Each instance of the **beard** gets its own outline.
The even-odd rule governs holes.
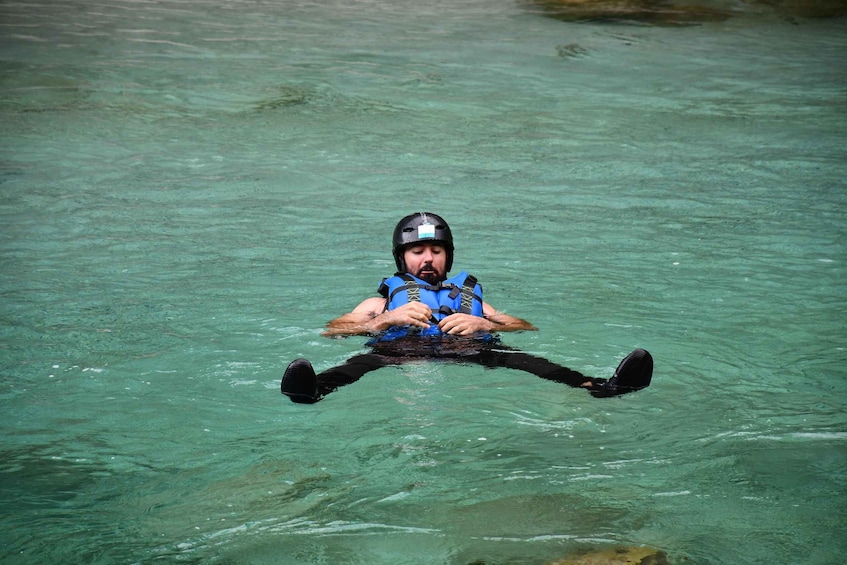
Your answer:
[[[423,280],[430,284],[436,285],[446,279],[445,274],[438,272],[430,263],[426,263],[421,267],[416,275],[419,279]]]

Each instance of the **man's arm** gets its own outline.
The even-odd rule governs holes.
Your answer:
[[[419,302],[412,302],[390,311],[385,311],[386,299],[379,297],[373,297],[365,300],[350,312],[328,322],[327,329],[322,335],[329,336],[358,335],[372,335],[394,326],[406,326],[411,325],[425,328],[429,327],[429,320],[432,315],[430,308]]]
[[[429,328],[432,309],[420,302],[410,302],[390,311],[385,311],[386,298],[373,297],[365,300],[350,312],[328,322],[324,336],[373,335],[393,326],[417,326],[423,328]],[[487,303],[483,302],[483,317],[468,314],[458,313],[446,317],[438,324],[442,332],[453,335],[470,335],[480,332],[492,332],[533,331],[538,329],[527,321],[498,311]]]
[[[443,333],[454,335],[470,335],[480,332],[506,332],[527,330],[533,331],[538,329],[525,320],[500,312],[487,303],[483,302],[483,308],[482,317],[468,314],[456,313],[446,317],[439,323],[439,327]]]
[[[483,316],[495,325],[492,331],[499,332],[522,331],[537,331],[536,327],[528,321],[500,312],[483,301]]]

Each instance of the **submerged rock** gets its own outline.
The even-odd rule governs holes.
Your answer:
[[[666,554],[661,551],[645,547],[618,547],[610,549],[594,549],[578,553],[547,564],[548,565],[669,565]],[[490,565],[484,561],[478,560],[468,565]]]
[[[267,110],[273,110],[286,107],[305,105],[314,97],[313,92],[305,88],[294,86],[282,85],[277,87],[277,91],[274,96],[268,98],[257,103],[255,109],[260,111]]]
[[[529,0],[531,4],[541,9],[544,15],[560,20],[569,21],[635,22],[669,26],[689,25],[706,22],[723,21],[735,14],[732,10],[700,5],[680,5],[658,0]]]
[[[556,50],[559,56],[563,58],[576,58],[584,56],[589,52],[584,48],[578,44],[572,43],[573,44],[561,45],[557,45]]]
[[[847,0],[746,0],[742,3],[723,2],[719,0],[701,0],[697,3],[677,3],[672,0],[525,0],[532,8],[541,10],[546,16],[565,21],[595,21],[615,23],[638,23],[665,26],[680,26],[725,20],[733,16],[749,13],[760,13],[764,10],[785,17],[814,18],[840,17],[847,15]]]
[[[666,554],[661,551],[645,547],[621,547],[612,549],[593,550],[556,561],[549,565],[668,565]]]

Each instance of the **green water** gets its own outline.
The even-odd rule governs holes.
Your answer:
[[[786,18],[760,8],[722,22],[680,27],[561,22],[513,1],[345,3],[104,0],[0,4],[0,417],[0,541],[2,563],[142,563],[541,564],[584,549],[641,544],[666,551],[672,564],[840,563],[845,548],[845,314],[846,20]],[[289,361],[302,355],[322,370],[364,350],[364,338],[321,338],[324,322],[350,309],[393,272],[389,235],[398,217],[423,208],[445,215],[456,236],[456,266],[479,277],[491,305],[536,323],[540,331],[505,336],[506,343],[592,375],[608,376],[627,351],[645,346],[657,360],[653,386],[636,394],[605,400],[516,371],[434,363],[382,369],[310,406],[294,405],[279,394],[279,378]]]

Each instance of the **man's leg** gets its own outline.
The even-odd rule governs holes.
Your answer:
[[[543,358],[530,355],[521,351],[501,346],[496,349],[484,350],[475,355],[467,358],[467,360],[476,362],[488,368],[503,367],[528,372],[542,378],[575,387],[584,387],[588,385],[594,380],[574,370],[561,366]]]
[[[467,357],[466,360],[476,362],[489,368],[502,367],[525,371],[545,379],[575,387],[586,388],[594,397],[605,397],[616,396],[644,388],[650,384],[653,370],[653,358],[646,350],[636,349],[623,359],[611,379],[589,377],[571,369],[556,364],[548,360],[505,347],[495,349],[485,350],[476,355]]]
[[[297,359],[288,366],[281,381],[281,393],[289,397],[293,402],[302,403],[314,403],[340,387],[355,382],[365,374],[394,363],[391,358],[373,354],[363,354],[348,359],[344,364],[334,367],[316,375],[310,363],[305,359]]]

